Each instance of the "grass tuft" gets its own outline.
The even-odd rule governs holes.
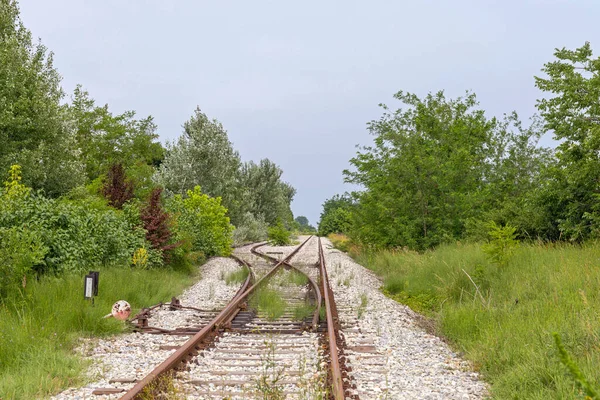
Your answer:
[[[266,315],[268,320],[275,320],[282,316],[286,310],[287,304],[285,300],[281,296],[279,292],[266,286],[261,286],[255,291],[250,300],[250,306],[261,313]]]
[[[227,285],[231,285],[240,284],[246,281],[247,278],[249,274],[249,270],[245,267],[243,267],[236,270],[225,275],[224,279]]]

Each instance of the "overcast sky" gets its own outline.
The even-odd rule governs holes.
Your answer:
[[[313,224],[317,222],[324,199],[353,188],[343,184],[342,171],[356,151],[355,145],[372,141],[364,126],[381,115],[378,103],[396,106],[391,96],[400,89],[422,95],[442,89],[452,98],[472,89],[490,116],[515,110],[526,120],[535,112],[535,101],[540,95],[532,80],[545,62],[550,61],[555,47],[577,48],[588,40],[596,50],[600,44],[600,0],[570,0],[336,1],[292,1],[106,0],[20,0],[23,22],[55,55],[55,65],[63,77],[63,85],[68,93],[80,82],[100,104],[108,103],[112,111],[136,110],[139,116],[154,116],[162,142],[175,139],[197,105],[210,116],[222,122],[244,161],[268,157],[284,169],[284,178],[298,190],[292,206],[295,216],[306,215]]]

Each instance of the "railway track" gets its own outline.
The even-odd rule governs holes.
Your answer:
[[[218,310],[203,310],[183,306],[174,298],[171,303],[158,306],[191,313],[190,325],[167,330],[150,325],[152,309],[144,310],[136,316],[138,329],[148,333],[186,335],[191,337],[169,357],[124,395],[121,399],[140,399],[152,392],[155,398],[162,398],[160,393],[174,387],[188,399],[344,399],[351,383],[344,369],[343,343],[338,332],[337,312],[333,295],[330,289],[320,239],[311,236],[288,254],[275,257],[267,251],[261,251],[262,244],[236,250],[233,257],[250,271],[248,276],[231,301]],[[307,250],[309,244],[317,247],[318,263],[297,263],[292,260],[302,249]]]

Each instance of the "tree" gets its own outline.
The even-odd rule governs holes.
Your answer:
[[[323,203],[323,210],[320,216],[320,220],[318,226],[319,235],[326,236],[331,233],[341,233],[348,234],[351,226],[351,208],[353,205],[352,197],[348,194],[334,196]]]
[[[35,189],[44,189],[46,193],[55,196],[62,194],[83,182],[82,166],[78,159],[78,152],[73,139],[73,132],[64,118],[64,108],[60,103],[63,97],[63,92],[60,86],[61,77],[53,66],[53,55],[40,43],[34,44],[30,33],[21,22],[17,2],[13,0],[0,1],[0,83],[0,137],[0,170],[6,171],[11,164],[21,164],[24,169],[24,181]]]
[[[297,226],[297,229],[302,232],[311,233],[316,233],[316,229],[312,226],[309,223],[308,219],[304,216],[297,216],[294,221]]]
[[[536,86],[553,97],[538,99],[537,106],[544,120],[545,129],[553,132],[555,139],[562,141],[557,147],[556,156],[558,162],[551,172],[551,183],[545,192],[547,202],[556,204],[554,218],[562,234],[572,240],[581,240],[598,233],[600,226],[600,205],[598,201],[600,188],[600,58],[594,58],[590,44],[586,42],[582,47],[574,50],[556,49],[554,54],[556,60],[545,64],[542,70],[547,77],[536,77]]]
[[[124,168],[129,169],[135,167],[139,169],[142,165],[159,166],[164,156],[164,150],[161,144],[157,140],[156,127],[151,116],[140,120],[135,119],[135,112],[128,111],[116,116],[110,112],[107,105],[100,107],[95,105],[95,102],[79,84],[73,94],[72,102],[68,107],[68,117],[75,128],[75,136],[88,179],[93,180],[105,173],[114,164],[122,164]]]
[[[472,226],[481,226],[490,220],[503,224],[509,223],[519,227],[522,233],[540,228],[530,223],[546,218],[535,210],[532,193],[538,188],[543,163],[548,159],[549,151],[535,147],[541,133],[537,123],[525,129],[514,112],[502,120],[486,118],[473,93],[454,99],[447,99],[443,92],[428,95],[422,99],[413,94],[399,92],[394,96],[406,106],[391,113],[385,105],[383,117],[369,124],[369,129],[375,137],[373,147],[363,147],[351,161],[355,169],[345,171],[346,181],[362,185],[365,190],[355,193],[357,202],[348,216],[342,211],[325,214],[320,223],[320,230],[324,222],[333,225],[336,220],[351,220],[351,234],[355,240],[374,246],[405,246],[417,249],[426,249],[446,241],[463,238]]]
[[[280,221],[289,228],[292,222],[293,216],[290,206],[296,191],[291,185],[281,180],[281,176],[283,172],[280,167],[268,159],[263,159],[257,164],[251,161],[243,164],[240,174],[241,185],[244,189],[244,198],[249,211],[253,214],[261,217],[271,226],[275,225]]]
[[[184,195],[196,186],[201,186],[206,194],[213,197],[219,196],[223,198],[223,203],[229,210],[233,217],[238,217],[238,203],[242,201],[238,195],[239,186],[237,176],[241,163],[239,155],[233,148],[223,127],[217,120],[210,120],[198,107],[191,118],[184,125],[184,132],[176,143],[168,145],[166,156],[156,176],[156,181],[172,193]]]

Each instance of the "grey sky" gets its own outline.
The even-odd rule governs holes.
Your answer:
[[[351,188],[344,184],[341,172],[355,153],[355,144],[371,142],[364,124],[380,116],[378,102],[396,106],[391,96],[400,89],[421,95],[444,88],[449,96],[458,96],[468,89],[473,90],[490,116],[515,110],[526,120],[535,110],[535,100],[539,95],[532,80],[544,63],[551,60],[554,47],[576,48],[588,40],[596,50],[600,44],[600,2],[596,0],[416,1],[281,1],[86,0],[21,0],[22,17],[27,27],[55,53],[55,65],[64,77],[63,85],[69,93],[80,82],[100,104],[108,103],[113,111],[136,110],[140,116],[154,115],[162,141],[175,139],[197,104],[210,116],[220,120],[245,161],[268,157],[284,169],[284,178],[299,190],[292,207],[295,215],[306,215],[313,224],[317,221],[323,200]]]

